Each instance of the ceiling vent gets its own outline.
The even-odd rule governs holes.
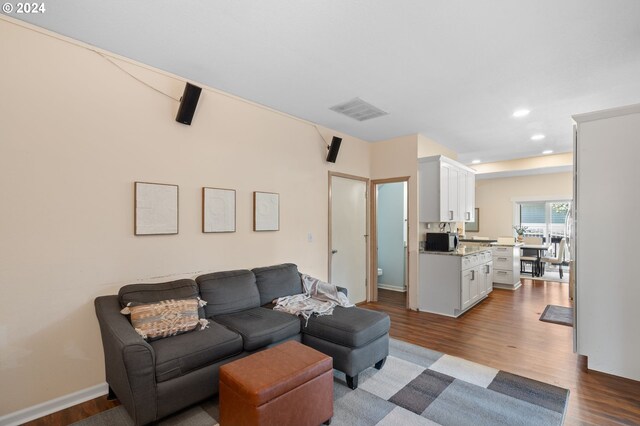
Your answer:
[[[359,98],[355,98],[351,100],[331,107],[330,109],[358,121],[363,121],[387,115],[388,113],[366,102]]]

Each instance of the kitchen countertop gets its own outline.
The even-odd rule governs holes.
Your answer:
[[[489,238],[483,239],[463,238],[459,238],[459,242],[472,243],[478,243],[482,244],[483,243],[487,244],[497,242],[497,239],[493,239]]]
[[[443,255],[448,256],[463,256],[477,254],[483,252],[491,252],[491,248],[484,246],[460,246],[457,250],[448,252],[434,251],[420,251],[420,254]]]
[[[519,247],[524,245],[525,244],[521,242],[505,243],[500,243],[494,242],[496,243],[490,243],[491,246],[496,246],[515,247]]]

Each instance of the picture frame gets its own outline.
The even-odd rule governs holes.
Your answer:
[[[134,182],[134,233],[136,236],[153,235],[169,235],[178,234],[179,230],[179,185],[143,182]]]
[[[465,225],[465,232],[479,232],[479,225],[480,219],[479,208],[475,208],[475,219],[474,221],[466,222]]]
[[[230,189],[202,187],[202,233],[227,233],[236,232],[236,190]]]
[[[279,206],[279,193],[262,192],[256,191],[253,194],[253,230],[258,232],[263,231],[279,231],[279,226],[280,215]]]

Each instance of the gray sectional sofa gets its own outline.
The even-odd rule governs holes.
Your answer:
[[[386,314],[355,307],[350,308],[336,307],[332,316],[311,317],[308,322],[289,314],[271,309],[273,300],[279,297],[302,293],[302,282],[295,264],[283,264],[264,268],[219,272],[198,276],[195,281],[187,279],[155,284],[135,284],[122,287],[117,295],[96,297],[95,307],[101,331],[105,358],[106,378],[111,395],[118,398],[137,425],[153,422],[190,405],[215,395],[218,391],[218,374],[220,366],[260,350],[292,339],[314,348],[332,357],[335,369],[345,372],[348,386],[355,390],[358,384],[358,374],[371,366],[381,369],[388,354],[390,321]],[[200,317],[208,319],[208,328],[148,342],[137,334],[126,316],[119,311],[130,302],[149,303],[172,299],[185,299],[199,297],[206,301],[207,305],[200,309]]]

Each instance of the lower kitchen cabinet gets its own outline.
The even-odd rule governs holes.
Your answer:
[[[521,243],[514,244],[502,245],[494,244],[492,249],[493,253],[493,263],[495,268],[493,282],[494,287],[503,289],[516,290],[521,286],[520,277],[520,251]]]
[[[493,263],[491,249],[477,249],[470,253],[464,252],[439,253],[431,252],[420,253],[419,272],[418,306],[420,310],[450,316],[457,317],[485,298],[493,290]]]

